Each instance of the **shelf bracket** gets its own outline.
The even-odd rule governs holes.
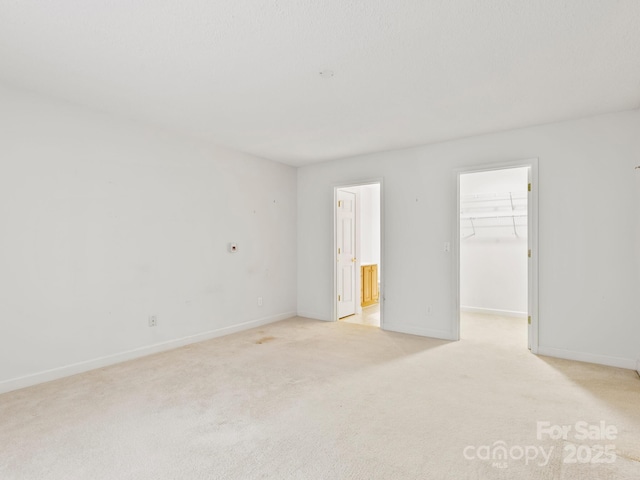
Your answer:
[[[474,224],[473,220],[474,220],[473,218],[469,218],[471,225],[472,229],[472,233],[462,238],[462,240],[468,239],[469,238],[475,236],[476,233]]]

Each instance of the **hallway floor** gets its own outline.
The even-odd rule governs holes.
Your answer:
[[[376,302],[376,304],[365,307],[362,308],[362,313],[353,315],[340,319],[341,322],[357,324],[378,327],[380,327],[380,304]]]

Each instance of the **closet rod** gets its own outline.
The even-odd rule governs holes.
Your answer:
[[[512,226],[510,225],[497,225],[494,224],[490,225],[476,225],[475,229],[494,228],[512,228]],[[521,225],[517,225],[518,228],[525,228],[528,226],[525,224]],[[463,229],[465,228],[464,226]]]

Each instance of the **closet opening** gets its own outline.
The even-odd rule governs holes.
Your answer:
[[[531,209],[531,164],[505,168],[494,168],[480,171],[460,172],[458,176],[458,213],[458,311],[459,339],[483,340],[520,345],[524,348],[532,348],[531,324],[532,314],[532,237],[535,233],[530,217]]]

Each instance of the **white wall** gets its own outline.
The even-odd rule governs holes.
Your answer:
[[[526,219],[517,219],[516,236],[512,227],[497,227],[512,222],[508,217],[500,220],[491,219],[475,221],[475,232],[469,228],[469,220],[461,220],[461,227],[465,226],[460,244],[460,302],[462,310],[522,316],[526,317],[528,304],[527,293],[527,252],[528,248]],[[527,167],[464,174],[460,176],[460,198],[467,196],[479,196],[484,199],[489,194],[502,194],[510,192],[523,197],[523,201],[516,200],[516,214],[521,213],[526,215],[527,177]],[[489,205],[495,206],[501,203],[484,201],[474,205],[482,207]]]
[[[481,136],[416,148],[386,152],[304,167],[298,169],[298,310],[300,314],[326,320],[331,319],[332,281],[332,198],[334,185],[382,177],[385,225],[383,305],[384,322],[387,329],[451,338],[454,314],[453,307],[452,254],[443,252],[443,242],[452,240],[456,218],[454,168],[539,157],[539,352],[631,367],[635,365],[640,335],[640,303],[636,300],[640,287],[638,209],[634,167],[640,163],[640,111],[634,110],[620,113]],[[427,315],[427,304],[433,307],[432,313]]]
[[[296,314],[296,173],[294,168],[234,152],[222,150],[105,115],[2,88],[0,92],[0,378],[0,392],[186,342]],[[234,241],[240,246],[236,254],[227,253],[227,243]],[[158,327],[149,328],[147,316],[158,314]],[[264,306],[257,307],[257,296],[264,297]]]
[[[358,188],[360,195],[360,219],[361,237],[360,248],[361,264],[375,264],[380,265],[380,186],[376,184],[372,185],[364,185]]]

